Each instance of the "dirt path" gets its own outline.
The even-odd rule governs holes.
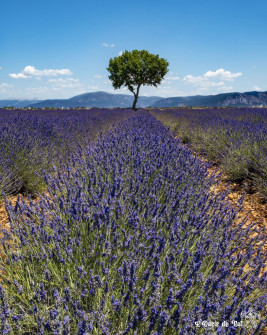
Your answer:
[[[239,184],[228,181],[227,175],[224,173],[220,167],[214,165],[208,169],[210,176],[216,172],[220,175],[217,179],[215,185],[210,189],[217,195],[224,191],[229,190],[229,194],[227,197],[230,203],[233,207],[238,209],[241,207],[238,201],[243,195],[243,209],[240,214],[244,218],[246,215],[250,221],[262,227],[263,225],[267,228],[267,203],[263,203],[261,198],[257,193],[251,194],[244,191]],[[198,153],[191,147],[187,145],[180,143],[185,147],[191,151],[193,155],[194,155],[203,162],[208,162],[206,157],[202,156]],[[179,136],[174,138],[179,139]]]
[[[221,172],[220,175],[221,175],[217,180],[217,184],[210,189],[216,194],[220,194],[220,193],[229,189],[230,191],[227,198],[232,206],[238,209],[243,207],[240,213],[241,217],[247,216],[250,221],[256,224],[261,227],[265,226],[267,229],[267,204],[262,203],[261,198],[256,194],[249,194],[244,191],[239,185],[235,183],[231,183],[227,181],[227,176]],[[243,206],[239,205],[238,201],[243,195]],[[214,167],[209,169],[211,174],[218,169]]]
[[[0,200],[0,229],[9,229],[8,216],[8,215],[5,208],[5,202],[4,200]],[[11,196],[8,199],[14,206],[15,202],[16,204],[17,196]]]

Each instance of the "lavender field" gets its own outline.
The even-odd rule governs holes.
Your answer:
[[[131,110],[115,110],[104,112],[98,109],[84,110],[78,110],[5,110],[0,110],[0,156],[1,160],[0,169],[0,197],[3,192],[7,194],[15,194],[20,193],[33,195],[45,189],[43,174],[45,169],[48,173],[54,165],[58,166],[70,161],[72,154],[76,152],[79,147],[84,147],[96,139],[99,135],[104,133],[111,127],[131,114]]]
[[[157,111],[105,110],[94,109],[90,110],[22,111],[0,111],[0,189],[9,217],[10,228],[2,231],[0,267],[0,334],[71,334],[114,335],[133,334],[137,335],[208,334],[260,334],[266,324],[267,291],[266,286],[266,233],[263,226],[250,223],[247,218],[239,218],[239,212],[227,200],[227,190],[216,195],[211,191],[217,177],[209,173],[210,163],[201,161],[183,142],[189,142],[212,160],[217,160],[226,169],[232,165],[235,177],[228,173],[235,180],[249,179],[255,189],[264,198],[266,194],[266,111],[237,111],[233,118],[229,109],[218,119],[218,111],[197,111],[179,110]],[[11,194],[19,195],[15,206],[8,200]],[[236,164],[241,161],[243,170],[238,174]],[[204,135],[209,137],[203,145]],[[255,317],[247,317],[251,311]]]
[[[257,192],[265,203],[267,199],[267,108],[231,108],[187,109],[180,108],[176,109],[153,110],[151,113],[173,131],[181,139],[183,143],[191,145],[196,151],[221,167],[227,175],[229,180],[243,184],[247,192]]]

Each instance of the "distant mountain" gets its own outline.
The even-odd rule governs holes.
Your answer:
[[[267,106],[267,92],[254,92],[237,93],[227,93],[215,95],[203,96],[198,95],[196,96],[163,98],[155,96],[150,97],[140,96],[138,100],[137,107],[141,108],[152,107],[181,107],[185,106],[204,107],[238,107],[261,106]],[[68,99],[42,100],[0,100],[0,108],[12,106],[17,108],[24,107],[44,108],[45,107],[66,108],[85,107],[89,107],[112,108],[116,107],[127,108],[131,107],[133,103],[133,95],[119,94],[113,94],[100,91],[98,92],[85,93]]]
[[[5,107],[13,107],[20,108],[29,106],[29,105],[37,103],[41,101],[42,100],[17,100],[13,99],[15,100],[0,100],[0,108]]]
[[[258,92],[255,91],[251,92],[240,93],[236,92],[232,93],[227,93],[215,95],[203,96],[198,95],[198,96],[179,97],[163,98],[152,104],[151,107],[181,107],[185,106],[214,107],[237,107],[260,106],[267,106],[267,92]]]
[[[53,107],[58,108],[65,107],[63,108],[86,107],[92,107],[109,108],[118,107],[127,108],[132,106],[134,97],[133,95],[119,94],[112,94],[100,91],[99,92],[85,93],[68,99],[46,100],[36,103],[29,105],[32,107],[40,108],[45,107]],[[151,97],[140,96],[138,100],[137,107],[142,108],[149,106],[161,98],[157,96]]]

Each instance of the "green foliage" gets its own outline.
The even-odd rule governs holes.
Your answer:
[[[133,110],[135,108],[139,93],[139,90],[142,85],[153,86],[157,87],[161,82],[163,78],[168,71],[168,67],[169,63],[163,58],[161,58],[157,55],[152,54],[145,50],[134,50],[132,51],[125,51],[121,56],[115,57],[109,61],[109,65],[107,69],[110,73],[109,79],[112,81],[112,84],[115,89],[119,89],[123,86],[125,86],[133,93],[135,98],[133,105]]]
[[[184,109],[153,110],[149,112],[173,131],[177,137],[181,139],[184,144],[188,144],[197,152],[201,154],[214,163],[220,166],[227,176],[230,181],[241,183],[245,190],[249,192],[258,192],[263,201],[267,201],[267,168],[266,164],[267,148],[266,131],[267,127],[265,110],[247,109],[230,109],[226,110],[220,109]]]
[[[49,161],[49,152],[43,152],[43,158],[46,157],[46,159],[41,159],[39,156],[37,160],[34,156],[37,156],[38,148],[33,148],[32,152],[24,152],[22,151],[18,152],[16,159],[14,161],[13,171],[17,182],[19,186],[19,192],[25,195],[31,195],[34,197],[45,190],[45,185],[43,175],[43,170],[51,168],[51,161]]]

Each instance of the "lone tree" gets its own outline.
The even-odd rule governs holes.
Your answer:
[[[110,73],[109,79],[112,81],[112,84],[115,89],[119,89],[122,86],[126,86],[134,95],[134,99],[132,108],[136,111],[136,104],[138,99],[140,87],[143,85],[152,85],[156,87],[160,84],[163,78],[168,71],[168,67],[169,63],[163,58],[159,58],[159,55],[152,54],[145,50],[134,50],[130,52],[128,51],[123,52],[120,56],[110,59],[107,69]]]

